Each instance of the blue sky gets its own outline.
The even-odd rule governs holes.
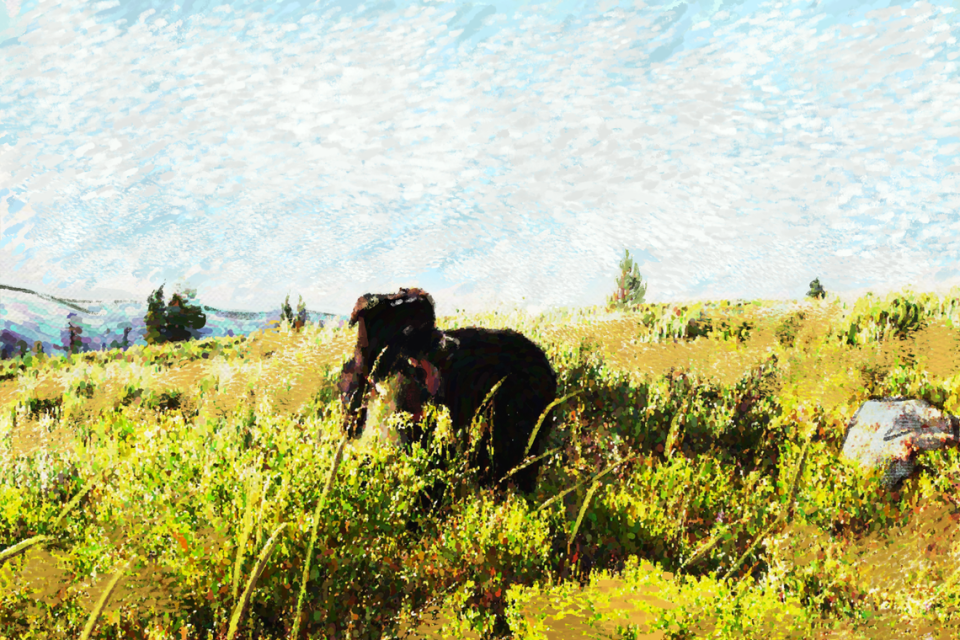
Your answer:
[[[220,308],[266,311],[301,293],[311,309],[347,314],[359,294],[419,285],[433,293],[441,312],[506,304],[530,308],[600,304],[611,293],[624,248],[638,258],[650,300],[801,297],[815,276],[832,292],[885,291],[908,284],[934,291],[960,282],[957,237],[960,226],[960,2],[728,2],[346,2],[45,2],[0,0],[0,283],[75,298],[143,298],[162,282],[196,288],[200,302]]]

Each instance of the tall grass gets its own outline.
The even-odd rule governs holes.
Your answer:
[[[532,497],[478,489],[464,467],[435,465],[438,448],[391,449],[342,439],[336,376],[353,336],[347,329],[263,334],[244,339],[20,361],[0,387],[10,400],[0,413],[0,633],[13,637],[136,637],[146,629],[161,638],[391,637],[415,624],[448,634],[513,632],[534,638],[576,629],[628,638],[659,631],[669,638],[812,637],[826,629],[843,628],[855,636],[891,630],[903,621],[947,631],[960,625],[956,612],[960,594],[949,543],[916,560],[897,554],[896,566],[871,556],[872,573],[858,569],[875,536],[899,535],[907,521],[928,525],[960,486],[960,458],[955,450],[934,451],[900,494],[886,493],[869,474],[839,457],[847,420],[869,393],[923,397],[948,413],[960,411],[960,377],[923,368],[929,335],[953,335],[960,297],[937,299],[905,293],[884,303],[869,301],[847,310],[833,303],[813,303],[775,313],[755,304],[654,305],[618,313],[578,310],[533,319],[517,312],[442,319],[447,325],[511,326],[542,342],[558,374],[557,426],[546,437],[538,488]],[[764,344],[733,381],[706,374],[682,354],[703,353],[708,360],[739,357]],[[629,359],[640,347],[648,360],[674,353],[658,373],[643,375],[610,365],[612,351]],[[438,481],[452,487],[436,512],[421,512],[419,494]],[[308,375],[313,390],[299,406],[280,402]],[[890,593],[879,576],[907,570],[900,592]],[[893,365],[868,363],[879,350],[889,354]],[[427,412],[425,427],[442,429],[441,416]],[[90,588],[103,590],[91,610],[84,605]],[[921,538],[896,538],[904,550]]]

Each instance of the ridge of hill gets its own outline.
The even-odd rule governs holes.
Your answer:
[[[42,345],[45,353],[52,354],[64,350],[63,345],[69,341],[68,328],[69,322],[81,329],[80,337],[84,349],[88,351],[121,347],[126,336],[126,345],[145,345],[143,317],[147,310],[146,300],[116,300],[104,301],[61,298],[23,288],[0,284],[0,357],[6,358],[18,353],[21,341],[31,348],[38,340]],[[245,335],[268,326],[270,322],[280,320],[280,305],[273,311],[256,312],[223,310],[200,303],[206,317],[206,324],[200,331],[200,338]],[[307,310],[308,320],[321,326],[346,320],[345,316]]]

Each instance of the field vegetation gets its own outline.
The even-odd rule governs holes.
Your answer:
[[[260,638],[488,637],[507,626],[517,638],[957,638],[960,627],[959,454],[954,448],[925,454],[922,472],[893,494],[881,489],[876,477],[839,457],[847,422],[865,399],[886,396],[922,398],[948,413],[960,413],[960,290],[941,297],[905,291],[882,298],[867,295],[848,307],[831,295],[790,303],[768,301],[631,305],[555,312],[532,317],[516,311],[438,318],[441,328],[472,326],[516,328],[544,347],[559,377],[559,420],[534,497],[478,491],[461,464],[437,471],[431,457],[451,454],[448,441],[406,452],[373,439],[344,444],[336,379],[357,338],[355,329],[290,325],[237,338],[163,344],[55,357],[27,354],[0,365],[0,639],[44,638]],[[438,476],[449,483],[448,499],[438,512],[420,512],[417,492]],[[425,417],[442,431],[449,418],[432,411]]]

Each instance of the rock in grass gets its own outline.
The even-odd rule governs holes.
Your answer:
[[[960,440],[958,430],[960,419],[942,412],[923,400],[900,398],[884,398],[865,402],[851,419],[842,451],[843,455],[859,462],[862,467],[881,470],[881,481],[886,488],[891,489],[914,472],[917,453],[957,445]]]

